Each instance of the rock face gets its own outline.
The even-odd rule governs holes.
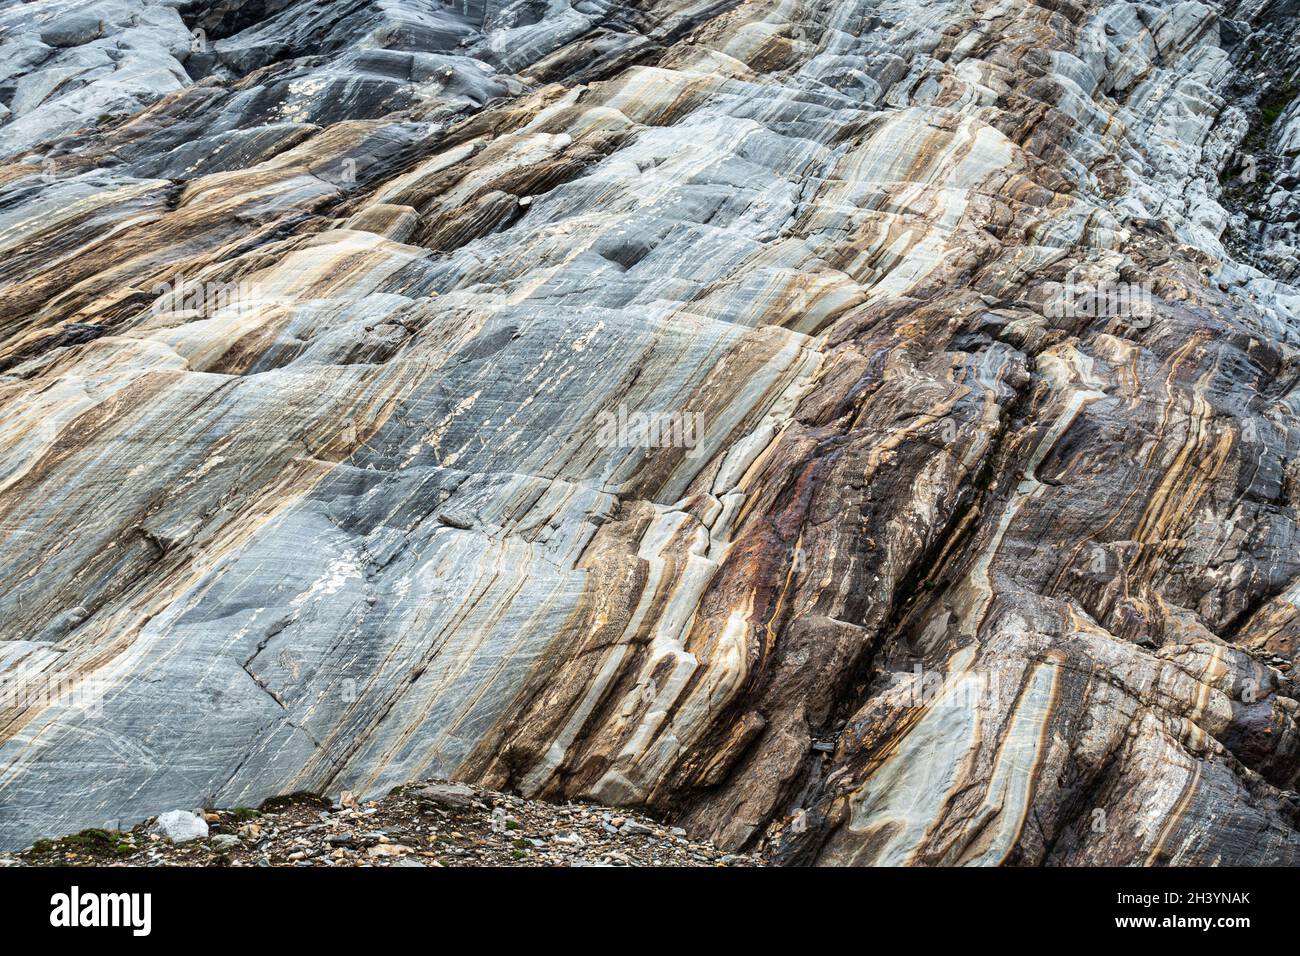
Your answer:
[[[1289,676],[1300,636],[1300,390],[1295,3],[671,0],[361,0],[41,0],[0,10],[0,678],[0,847],[183,806],[240,806],[294,790],[372,794],[427,776],[650,810],[727,849],[763,847],[778,862],[841,864],[1291,864],[1299,862],[1297,691]]]

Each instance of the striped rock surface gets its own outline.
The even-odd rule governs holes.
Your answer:
[[[293,790],[376,792],[426,776],[650,809],[727,848],[761,847],[780,862],[839,864],[1300,863],[1298,694],[1289,674],[1300,637],[1300,352],[1295,220],[1295,3],[1073,0],[364,0],[39,0],[0,8],[0,825],[0,848],[180,807],[246,805]],[[1085,291],[1137,290],[1143,309],[1107,309]]]

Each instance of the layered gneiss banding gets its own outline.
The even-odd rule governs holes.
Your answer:
[[[1248,256],[1224,236],[1236,208],[1225,181],[1264,106],[1241,99],[1243,35],[1275,43],[1287,11],[1182,3],[577,3],[517,10],[494,3],[159,5],[149,0],[51,0],[0,16],[0,404],[0,678],[96,681],[102,706],[10,699],[0,715],[0,845],[194,805],[241,806],[293,790],[377,792],[427,776],[652,810],[727,848],[761,848],[778,861],[838,864],[1287,863],[1296,861],[1297,698],[1289,674],[1297,645],[1295,291],[1278,249]],[[1116,287],[1150,311],[1108,314]],[[1288,107],[1273,118],[1279,144],[1299,122]],[[163,75],[129,71],[131,55],[166,65]]]

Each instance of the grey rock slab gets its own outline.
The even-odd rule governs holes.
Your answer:
[[[475,791],[470,787],[460,784],[434,784],[421,787],[415,791],[415,796],[421,800],[430,802],[439,806],[451,808],[460,808],[470,806],[478,799]]]

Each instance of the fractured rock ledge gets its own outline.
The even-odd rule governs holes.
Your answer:
[[[646,0],[642,2],[41,0],[0,11],[0,681],[0,849],[191,806],[247,806],[296,790],[373,796],[433,776],[541,798],[643,808],[728,851],[763,847],[776,862],[836,864],[1292,864],[1300,862],[1300,696],[1291,677],[1300,632],[1299,299],[1289,211],[1300,110],[1289,95],[1297,64],[1267,51],[1298,50],[1293,3],[941,0]],[[1151,308],[1139,316],[1060,306],[1060,289],[1140,288]]]

